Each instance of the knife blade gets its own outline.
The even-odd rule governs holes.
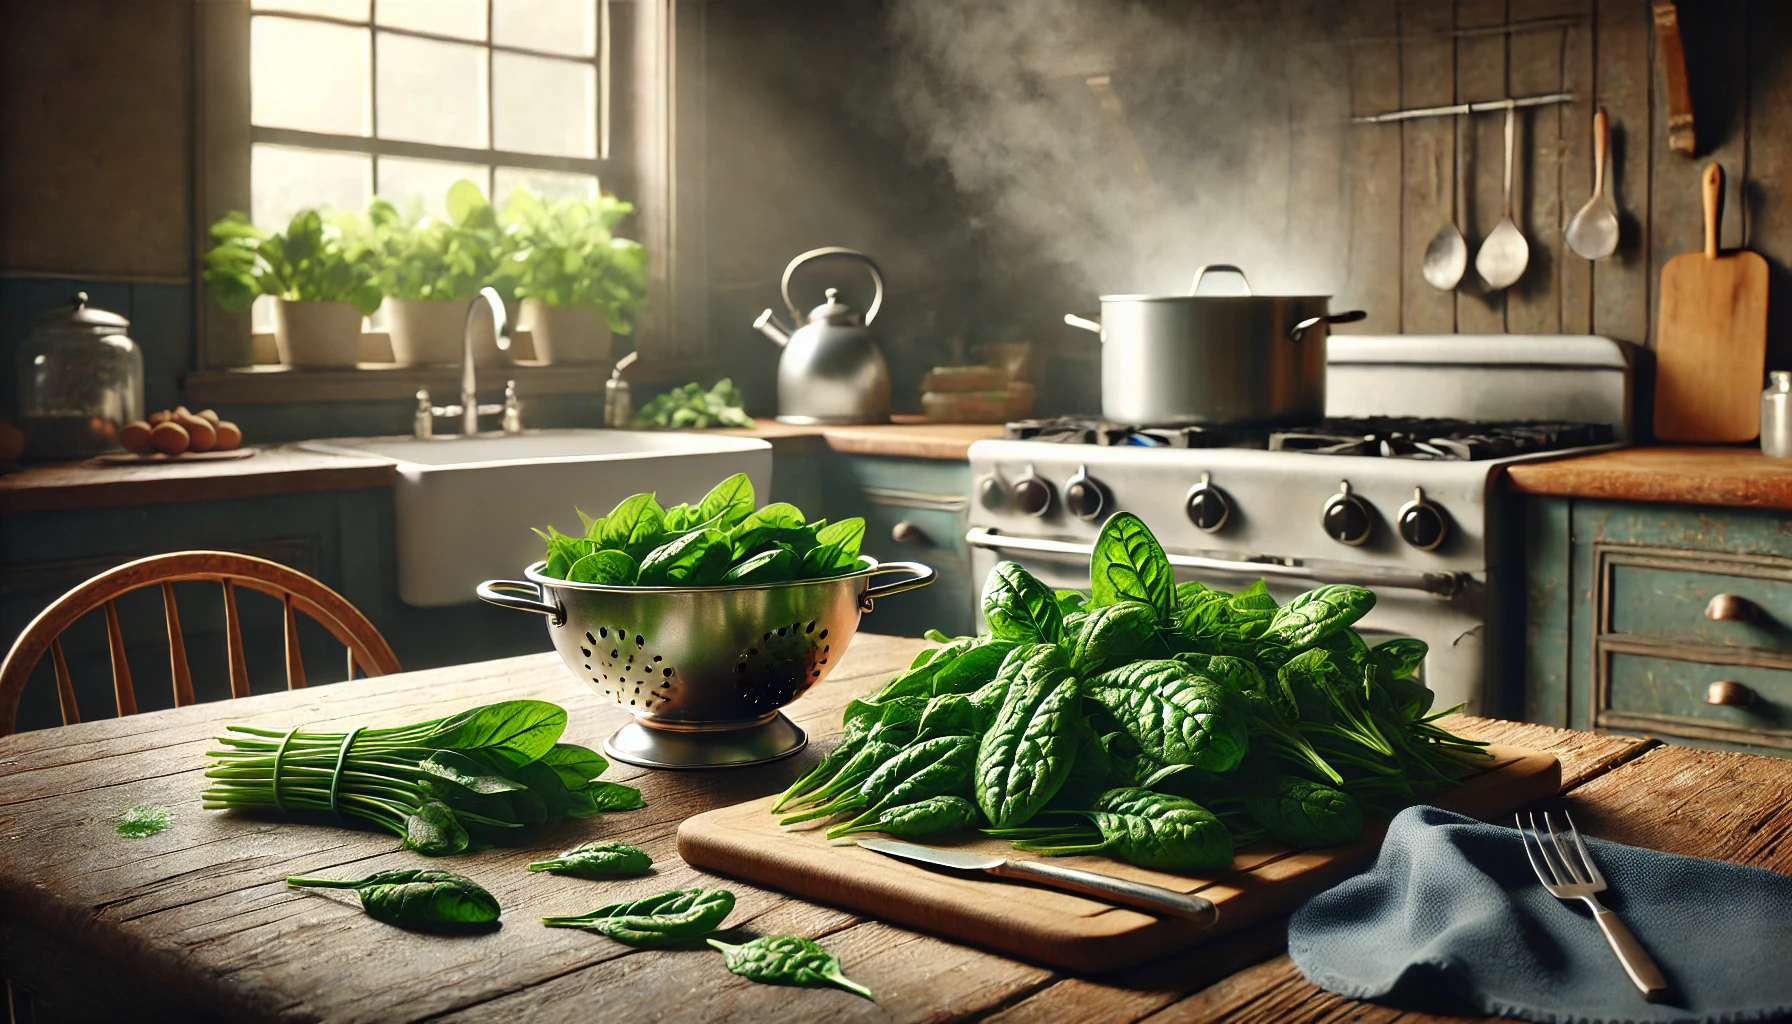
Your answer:
[[[977,871],[997,877],[1030,882],[1077,893],[1108,902],[1171,915],[1211,926],[1218,918],[1217,907],[1205,898],[1154,885],[1055,864],[928,847],[897,840],[873,837],[857,839],[859,847],[890,857],[921,864],[961,871]]]

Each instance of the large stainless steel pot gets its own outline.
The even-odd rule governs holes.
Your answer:
[[[1102,415],[1116,422],[1141,425],[1195,424],[1230,425],[1301,423],[1324,417],[1327,325],[1364,319],[1362,310],[1330,314],[1328,296],[1199,296],[1205,274],[1226,270],[1244,279],[1243,271],[1232,265],[1208,265],[1198,268],[1187,296],[1104,295],[1100,322],[1069,314],[1065,322],[1100,334],[1102,341]]]

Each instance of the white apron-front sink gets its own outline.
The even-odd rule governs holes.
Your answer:
[[[715,483],[736,472],[747,472],[762,503],[771,491],[772,449],[764,440],[705,433],[569,429],[470,437],[342,439],[301,443],[308,450],[385,459],[396,463],[398,479],[394,492],[398,594],[409,605],[431,607],[473,602],[475,585],[488,579],[521,578],[523,567],[543,557],[543,542],[530,528],[552,525],[574,536],[581,532],[575,508],[600,517],[626,496],[652,490],[664,506],[699,500]]]

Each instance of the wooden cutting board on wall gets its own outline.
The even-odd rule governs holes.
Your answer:
[[[1723,173],[1718,163],[1708,164],[1701,180],[1704,224],[1704,251],[1675,256],[1663,267],[1660,292],[1660,316],[1656,342],[1655,437],[1666,442],[1731,443],[1751,441],[1759,435],[1759,398],[1765,366],[1768,266],[1763,257],[1750,251],[1720,252],[1718,234],[1722,202]]]
[[[680,856],[693,866],[1024,959],[1082,973],[1120,969],[1196,945],[1283,913],[1373,863],[1388,825],[1385,819],[1368,822],[1360,840],[1345,847],[1306,850],[1258,843],[1239,852],[1229,870],[1206,877],[1175,876],[1096,856],[1053,857],[1053,862],[1202,895],[1216,905],[1219,917],[1210,927],[1115,906],[1059,890],[999,880],[983,874],[938,871],[861,849],[847,839],[827,841],[822,821],[789,828],[778,826],[769,797],[693,816],[681,824],[676,839]],[[1559,792],[1560,764],[1552,753],[1495,745],[1489,769],[1431,803],[1490,821],[1503,819],[1512,811]],[[1029,858],[998,839],[965,836],[956,841],[931,836],[918,842],[998,856]]]

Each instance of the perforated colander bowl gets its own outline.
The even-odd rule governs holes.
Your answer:
[[[569,669],[603,698],[628,709],[636,719],[605,742],[606,752],[621,760],[650,767],[715,767],[762,762],[793,754],[806,743],[806,735],[778,712],[828,675],[856,632],[861,613],[872,610],[875,599],[928,585],[936,576],[932,568],[913,562],[880,563],[862,556],[859,571],[823,580],[730,587],[630,587],[570,582],[543,575],[544,561],[525,569],[526,581],[500,580],[480,583],[476,594],[488,603],[545,616],[554,646]],[[874,577],[896,573],[907,578],[874,586]]]

